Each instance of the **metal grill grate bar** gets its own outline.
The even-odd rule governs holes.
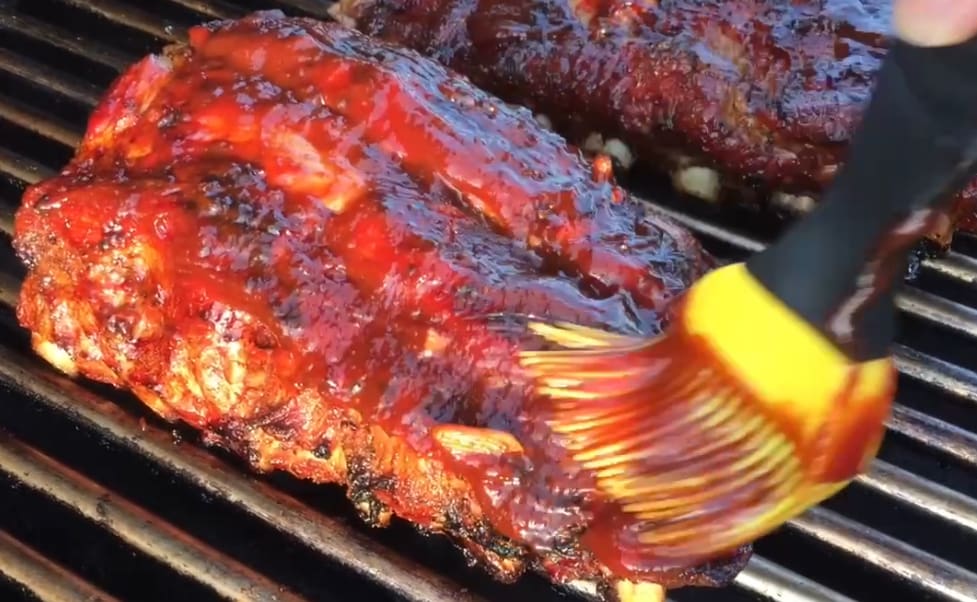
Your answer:
[[[906,581],[911,587],[920,589],[940,599],[956,602],[972,602],[977,599],[977,575],[880,532],[850,520],[834,512],[818,506],[791,523],[791,527],[826,544],[848,553],[878,568],[894,574]]]
[[[913,288],[906,288],[897,298],[897,307],[908,314],[941,326],[953,332],[977,340],[977,310],[928,292]]]
[[[751,560],[748,570],[744,571],[737,579],[737,584],[759,596],[763,599],[779,602],[854,602],[853,600],[830,590],[821,585],[808,580],[799,581],[795,574],[761,557],[755,557]]]
[[[892,430],[928,447],[939,451],[968,465],[973,468],[977,468],[977,434],[968,431],[913,409],[897,404],[893,410],[893,414],[889,422],[889,426]]]
[[[229,600],[249,599],[258,602],[297,602],[301,599],[228,557],[107,490],[80,474],[3,433],[0,437],[0,470],[26,486],[62,503],[91,521],[95,521],[135,548],[180,573],[195,579],[211,588],[222,597]]]
[[[100,96],[100,90],[92,85],[72,78],[34,61],[4,49],[0,48],[0,70],[16,76],[27,82],[42,86],[58,94],[89,108],[93,108],[97,103]]]
[[[55,173],[52,169],[36,162],[4,147],[0,147],[0,175],[26,183],[32,183],[51,176]],[[7,231],[9,236],[11,231]]]
[[[48,44],[61,50],[76,54],[103,66],[119,70],[125,68],[129,63],[129,57],[111,48],[89,39],[84,40],[60,29],[32,18],[20,15],[0,13],[0,30],[14,32],[37,42]]]
[[[62,3],[91,13],[117,24],[127,27],[169,42],[177,41],[178,37],[175,33],[177,29],[177,24],[168,22],[164,19],[152,15],[129,4],[123,4],[114,0],[61,0]]]
[[[922,266],[938,274],[951,279],[956,280],[964,284],[972,285],[977,284],[977,259],[952,251],[950,251],[947,255],[938,259],[927,258],[923,260]]]
[[[858,477],[857,482],[871,489],[896,499],[912,507],[967,530],[977,535],[977,501],[951,489],[935,483],[882,460],[876,460],[868,472]]]
[[[57,122],[50,117],[35,110],[30,109],[0,94],[0,120],[4,120],[28,131],[68,147],[76,147],[82,138],[79,132],[69,126]]]
[[[54,563],[5,532],[0,531],[0,573],[28,590],[42,602],[118,602],[116,599],[83,580],[64,568]]]
[[[170,0],[171,3],[194,11],[205,17],[216,19],[224,19],[237,17],[247,12],[236,6],[229,5],[219,0]]]
[[[974,372],[951,363],[905,346],[896,344],[894,348],[896,363],[900,372],[905,375],[940,391],[950,394],[953,398],[965,401],[969,404],[977,404],[977,383]]]

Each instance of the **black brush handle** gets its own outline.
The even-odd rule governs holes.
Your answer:
[[[896,42],[883,61],[874,93],[848,151],[848,159],[817,208],[773,245],[747,261],[747,268],[763,285],[857,361],[886,357],[894,335],[894,287],[901,279],[911,248],[928,232],[922,211],[940,206],[977,174],[977,38],[955,46],[924,48]]]

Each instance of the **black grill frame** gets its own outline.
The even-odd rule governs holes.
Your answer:
[[[63,378],[27,352],[24,338],[12,315],[22,272],[8,248],[13,214],[24,186],[54,173],[84,132],[81,115],[92,108],[104,90],[83,73],[70,73],[56,58],[72,55],[93,72],[113,74],[139,58],[138,45],[147,53],[180,39],[186,25],[215,18],[234,17],[258,8],[280,8],[289,14],[327,18],[328,1],[303,0],[234,3],[224,0],[161,0],[151,9],[123,0],[0,0],[0,81],[18,85],[0,89],[0,135],[13,132],[19,137],[0,139],[0,231],[0,322],[5,341],[0,346],[0,386],[13,405],[36,405],[121,450],[135,454],[192,487],[237,508],[333,565],[388,593],[391,599],[425,601],[565,598],[541,585],[495,586],[476,576],[453,574],[419,562],[410,546],[382,543],[352,524],[348,513],[327,514],[310,506],[303,493],[295,495],[279,480],[253,477],[227,458],[191,444],[175,445],[169,428],[133,406],[130,399]],[[897,361],[904,380],[935,400],[933,412],[924,404],[897,403],[882,456],[853,487],[861,495],[893,505],[925,527],[949,529],[967,537],[977,534],[977,488],[959,484],[969,476],[977,483],[977,418],[966,417],[977,408],[977,359],[960,361],[960,352],[944,358],[939,344],[924,352],[905,341],[897,347]],[[53,458],[40,428],[6,426],[11,432],[0,432],[0,473],[43,497],[56,500],[85,520],[92,521],[140,553],[226,599],[271,600],[303,599],[257,565],[245,565],[217,546],[209,544],[79,471],[70,458]],[[942,557],[935,544],[919,545],[861,522],[872,510],[857,511],[854,519],[830,502],[787,525],[785,542],[768,548],[777,553],[797,541],[841,558],[840,566],[854,567],[850,579],[884,579],[910,599],[977,601],[977,561],[962,567]],[[963,235],[948,255],[919,262],[919,286],[908,287],[898,300],[905,323],[952,348],[977,344],[977,242]],[[824,568],[802,566],[793,550],[771,561],[761,541],[759,553],[730,590],[676,590],[669,597],[678,600],[779,600],[793,602],[870,599],[864,595],[848,598],[831,588],[859,591],[843,577],[822,585]],[[113,600],[107,592],[0,528],[0,573],[42,600]],[[735,228],[743,219],[636,182],[637,191],[661,200],[653,205],[686,225],[714,249],[733,258],[762,248],[762,241]],[[75,35],[66,28],[70,21],[56,13],[58,8],[119,36],[110,40]]]

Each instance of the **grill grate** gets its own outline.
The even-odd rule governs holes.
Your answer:
[[[462,566],[458,553],[439,540],[421,537],[401,525],[382,532],[366,532],[335,488],[315,488],[281,476],[254,478],[236,460],[191,444],[175,444],[173,427],[159,422],[127,395],[63,379],[32,355],[12,313],[22,272],[9,245],[13,214],[24,186],[53,173],[68,159],[84,128],[85,118],[114,74],[143,55],[180,38],[186,26],[210,18],[233,17],[258,8],[282,8],[288,13],[324,17],[329,3],[317,0],[162,0],[153,4],[121,0],[0,0],[0,231],[0,384],[5,394],[0,413],[0,471],[13,499],[30,510],[53,502],[72,521],[105,532],[126,551],[112,567],[79,564],[79,554],[57,553],[58,545],[89,546],[88,540],[69,529],[52,534],[25,528],[7,513],[0,517],[0,572],[26,600],[132,600],[134,586],[125,578],[157,570],[161,591],[152,591],[153,579],[137,584],[140,599],[165,599],[167,578],[201,595],[246,600],[344,599],[352,592],[370,599],[433,601],[496,599],[529,600],[566,599],[536,578],[527,578],[514,586],[501,586]],[[897,350],[902,379],[900,397],[878,462],[848,490],[757,544],[758,556],[727,590],[678,590],[672,599],[708,602],[911,599],[977,601],[977,560],[970,551],[977,528],[977,276],[977,240],[962,236],[948,256],[920,261],[916,282],[899,298],[904,335]],[[659,208],[689,226],[715,251],[731,259],[763,247],[763,241],[735,226],[745,222],[737,210],[722,212],[661,193]],[[631,182],[639,192],[658,192],[655,183]]]

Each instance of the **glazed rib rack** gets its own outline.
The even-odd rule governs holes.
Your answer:
[[[210,19],[239,16],[256,9],[280,8],[289,14],[327,18],[328,2],[317,0],[162,0],[152,3],[121,0],[0,0],[0,289],[0,557],[0,599],[81,600],[347,600],[353,596],[381,600],[567,600],[567,595],[529,577],[510,587],[489,582],[479,571],[467,570],[458,551],[437,538],[424,538],[402,524],[381,532],[362,527],[338,487],[315,487],[284,477],[254,478],[234,459],[179,440],[182,432],[157,420],[130,397],[108,389],[69,382],[33,355],[12,314],[22,271],[10,247],[11,220],[24,186],[54,173],[69,159],[90,111],[118,70],[166,43],[182,39],[186,26]],[[670,599],[710,602],[764,600],[799,602],[822,600],[977,600],[977,558],[972,553],[977,521],[977,239],[960,236],[948,256],[920,261],[915,279],[901,299],[903,333],[898,352],[903,386],[884,447],[872,470],[847,491],[757,544],[757,556],[732,588],[721,590],[676,590]],[[718,255],[732,259],[759,248],[768,232],[747,227],[745,215],[717,213],[646,184],[632,184],[634,194],[652,199],[698,234]]]

